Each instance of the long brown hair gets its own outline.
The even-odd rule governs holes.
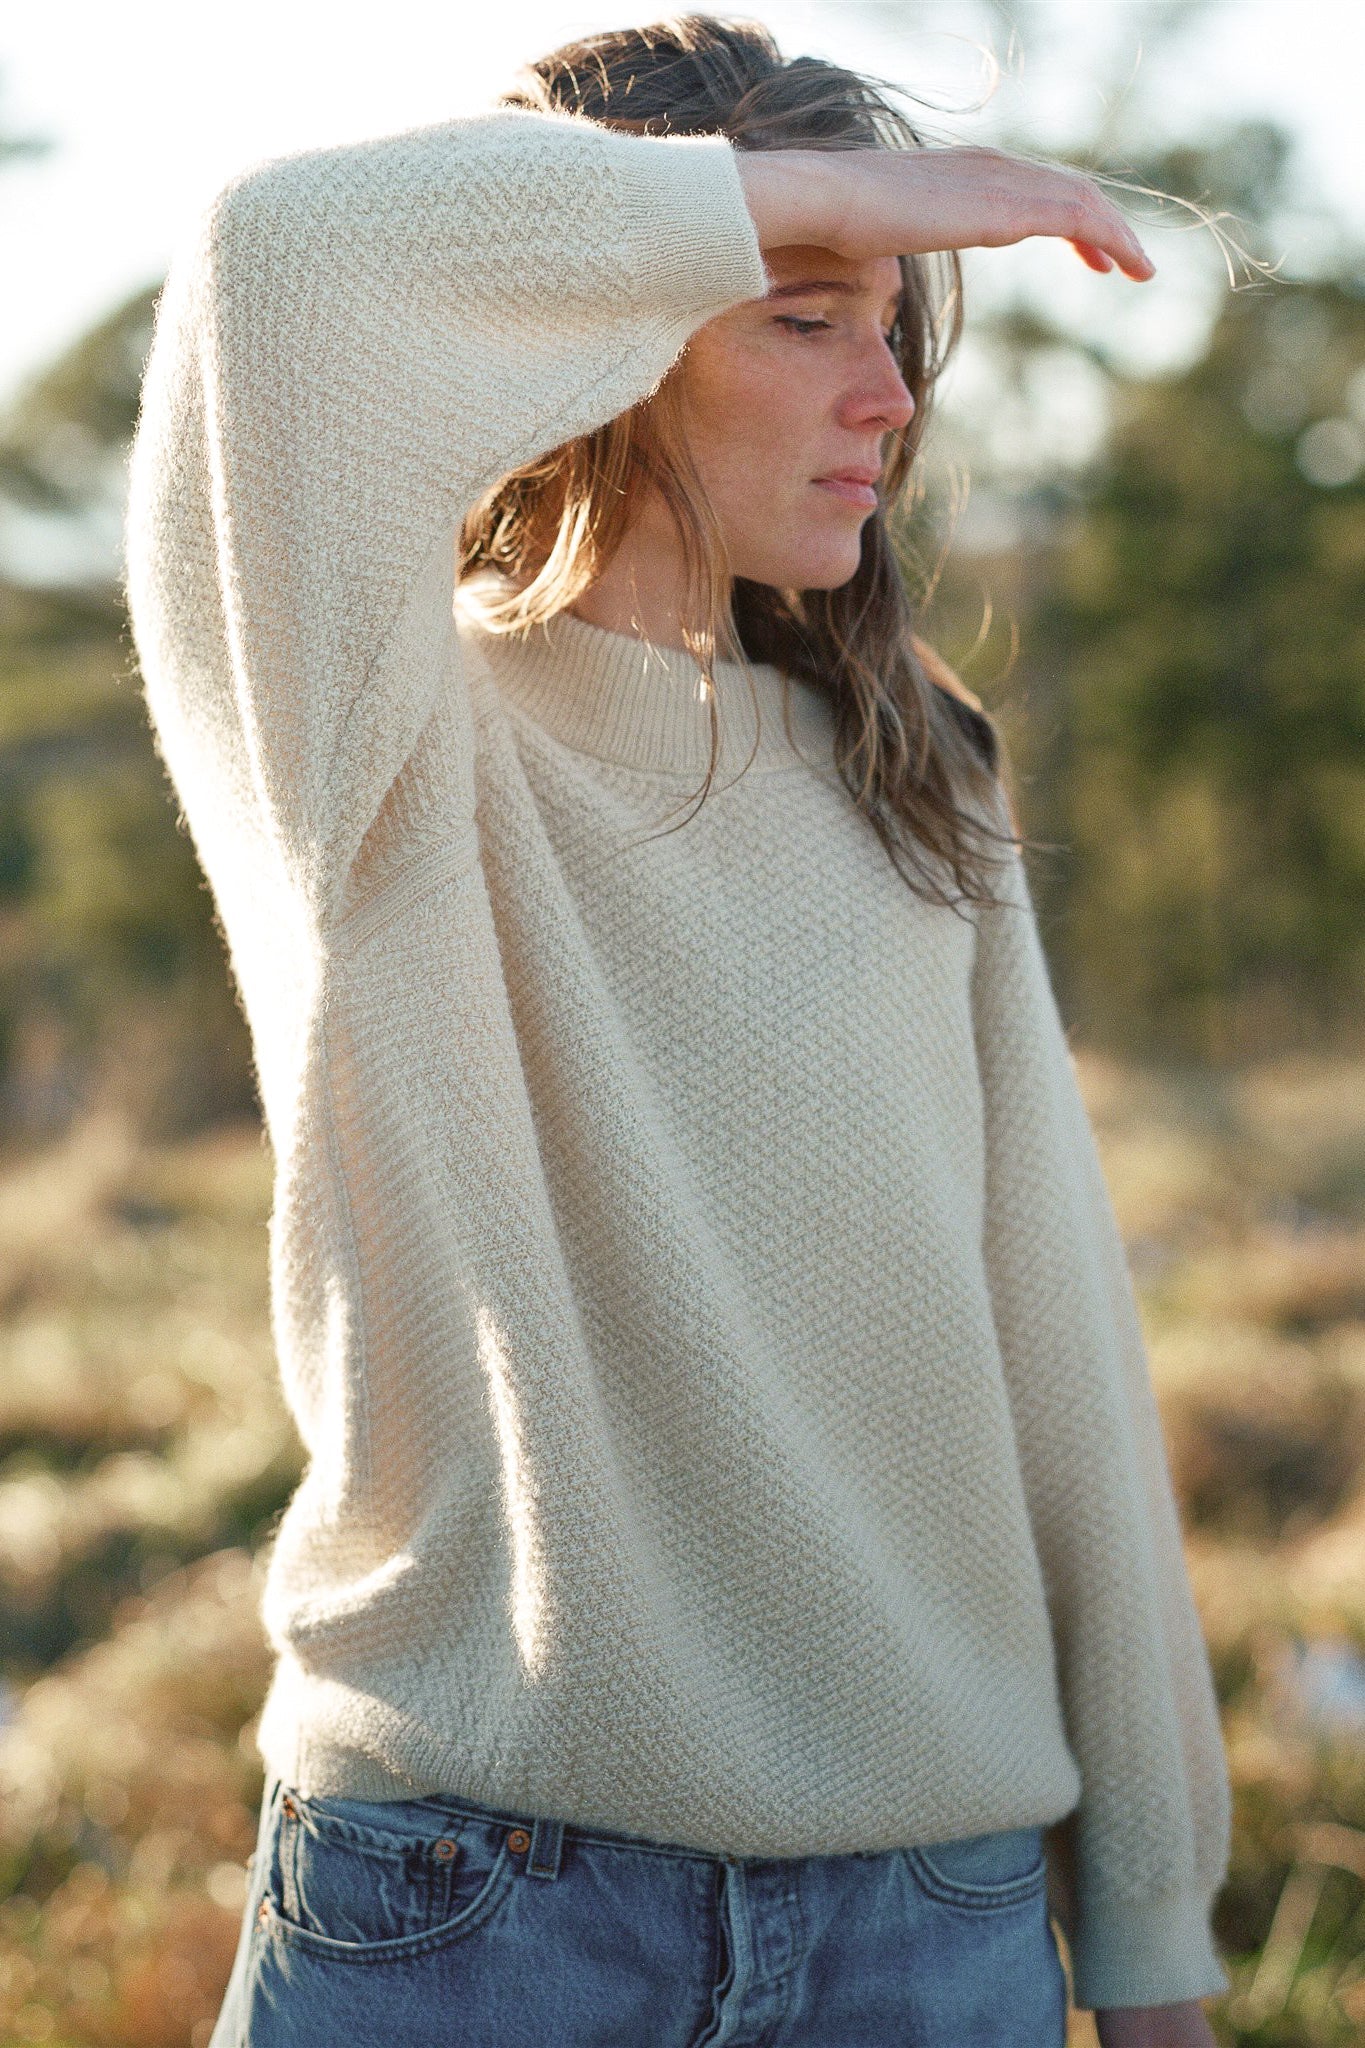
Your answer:
[[[929,422],[935,385],[960,337],[963,318],[961,265],[956,251],[901,257],[901,305],[892,342],[915,405],[911,424],[892,439],[876,510],[864,523],[857,572],[838,589],[789,590],[729,576],[719,522],[689,457],[676,364],[648,400],[501,479],[466,518],[460,538],[459,581],[492,567],[509,580],[504,595],[479,607],[491,630],[520,633],[566,609],[596,579],[623,539],[646,482],[658,488],[678,527],[695,626],[683,636],[709,683],[715,659],[768,662],[824,691],[836,711],[834,762],[907,885],[937,904],[996,901],[981,872],[989,839],[1022,846],[1004,750],[993,720],[915,630],[915,613],[888,528],[888,512],[915,503],[921,490],[914,460]],[[689,15],[569,42],[526,67],[498,104],[549,112],[572,112],[612,128],[653,135],[723,134],[739,149],[923,147],[920,135],[877,80],[814,57],[785,58],[762,25]],[[710,687],[711,760],[698,800],[710,789],[719,747],[715,688]],[[946,866],[960,894],[947,897],[938,877]],[[1003,812],[1010,834],[985,821]]]

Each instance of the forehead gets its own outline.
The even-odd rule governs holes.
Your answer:
[[[855,262],[830,250],[802,244],[766,249],[763,256],[774,283],[769,295],[791,296],[803,290],[831,289],[841,297],[860,297],[883,304],[900,294],[903,285],[899,260],[892,255]]]

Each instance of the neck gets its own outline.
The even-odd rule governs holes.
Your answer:
[[[637,529],[617,550],[598,577],[568,608],[575,617],[605,630],[644,639],[659,647],[686,651],[686,629],[699,632],[701,623],[685,601],[686,574],[677,534],[642,533]]]

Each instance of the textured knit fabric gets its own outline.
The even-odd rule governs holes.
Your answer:
[[[824,691],[763,666],[717,670],[725,750],[704,804],[710,714],[690,658],[564,615],[520,644],[493,634],[453,572],[459,518],[505,472],[646,397],[697,326],[768,284],[729,144],[611,134],[578,118],[502,111],[253,165],[219,191],[177,253],[160,299],[129,483],[126,590],[156,739],[214,893],[249,1023],[277,1181],[269,1231],[273,1335],[308,1466],[273,1542],[262,1616],[278,1659],[257,1737],[268,1768],[306,1793],[389,1799],[434,1790],[736,1856],[872,1851],[1072,1817],[1048,1839],[1080,2005],[1153,2003],[1226,1989],[1207,1917],[1227,1864],[1229,1805],[1224,1752],[1130,1280],[1017,857],[997,911],[934,907],[905,885],[832,767],[833,715]]]

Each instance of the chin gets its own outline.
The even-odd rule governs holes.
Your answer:
[[[828,510],[821,508],[822,516],[797,518],[788,506],[776,510],[766,523],[755,528],[749,519],[744,527],[726,534],[727,549],[734,574],[743,580],[785,590],[834,590],[848,583],[859,571],[867,522],[876,515],[869,509],[858,516],[833,500]]]
[[[782,562],[766,561],[760,569],[736,571],[745,580],[767,584],[779,589],[799,590],[836,589],[848,583],[857,572],[861,558],[861,550],[856,538],[852,544],[836,548],[827,546],[811,548]]]
[[[838,589],[851,581],[859,567],[860,557],[856,552],[852,558],[836,568],[831,567],[819,573],[810,573],[799,579],[794,579],[792,587],[803,589]]]

